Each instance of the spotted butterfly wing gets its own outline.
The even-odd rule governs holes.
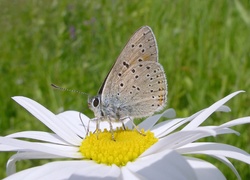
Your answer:
[[[165,74],[162,66],[158,62],[158,51],[156,41],[153,33],[150,27],[145,26],[137,30],[126,45],[107,76],[99,92],[101,99],[101,105],[100,109],[103,115],[104,116],[108,116],[109,118],[118,120],[127,117],[135,118],[144,117],[151,115],[155,112],[160,111],[166,103],[167,85]]]

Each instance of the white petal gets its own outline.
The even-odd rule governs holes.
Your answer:
[[[6,173],[8,176],[15,173],[16,171],[16,162],[21,160],[30,159],[48,159],[61,158],[61,156],[53,155],[44,153],[36,152],[19,152],[21,153],[17,153],[10,157],[7,163],[6,170],[7,168]]]
[[[74,172],[70,179],[106,179],[106,180],[113,179],[118,179],[119,175],[120,177],[121,172],[120,168],[115,165],[109,166],[107,166],[103,164],[96,164],[95,166],[78,168],[78,170]]]
[[[238,180],[242,179],[241,178],[238,172],[230,161],[226,158],[222,156],[212,156],[211,154],[211,157],[213,157],[219,160],[229,167],[234,173],[237,177]]]
[[[125,166],[123,167],[121,167],[121,177],[120,175],[119,179],[128,180],[126,179],[131,180],[140,180],[145,179],[145,178],[137,173],[132,171]]]
[[[155,136],[159,138],[163,137],[172,132],[184,124],[191,121],[205,110],[205,109],[196,113],[189,117],[185,118],[181,118],[170,120],[165,121],[158,124],[153,127],[151,131],[154,132]],[[223,105],[216,110],[216,111],[229,112],[230,110],[230,108],[226,106]]]
[[[100,129],[103,130],[105,129],[110,130],[110,125],[108,121],[101,121],[100,124]],[[116,128],[122,127],[122,123],[120,122],[112,122],[112,127],[115,131]],[[123,121],[126,123],[128,120]]]
[[[0,137],[0,143],[10,146],[14,147],[16,152],[17,151],[19,150],[26,151],[30,151],[41,152],[56,155],[64,157],[79,158],[83,157],[82,156],[81,153],[78,152],[79,148],[77,147],[70,146],[66,146],[51,144],[40,143],[30,142],[4,137]]]
[[[197,127],[203,122],[214,112],[224,104],[232,98],[238,94],[242,92],[245,92],[243,91],[238,91],[236,92],[235,92],[229,95],[218,101],[212,105],[208,108],[206,109],[194,119],[185,127],[184,126],[183,130],[191,130]]]
[[[225,134],[233,134],[240,135],[240,133],[232,129],[228,128],[218,128],[218,126],[216,126],[212,128],[216,131],[216,135]]]
[[[4,180],[22,180],[20,179],[26,180],[30,180],[28,179],[27,178],[27,177],[30,173],[31,172],[37,169],[38,168],[40,167],[32,167],[34,168],[30,168],[26,170],[24,170],[9,176],[3,179]]]
[[[177,149],[178,152],[184,154],[202,154],[219,156],[223,156],[236,159],[237,160],[250,164],[250,154],[236,147],[230,145],[217,143],[203,143],[198,142],[194,143],[191,143]]]
[[[228,106],[224,105],[223,105],[216,110],[218,113],[218,111],[225,112],[231,112],[231,110]]]
[[[34,139],[42,141],[49,142],[57,144],[59,144],[70,145],[66,142],[56,134],[46,132],[36,131],[22,131],[24,132],[20,132],[12,134],[11,134],[5,137],[14,138],[25,138]]]
[[[126,168],[127,168],[131,171],[135,172],[140,175],[146,179],[168,179],[183,180],[187,179],[194,180],[196,179],[196,177],[193,170],[182,156],[174,151],[170,150],[167,150],[160,153],[154,154],[150,156],[138,158],[135,162],[131,162],[127,164]]]
[[[138,125],[139,129],[143,129],[142,128],[146,131],[152,128],[155,124],[161,117],[165,117],[172,118],[175,116],[175,112],[174,109],[168,109],[161,114],[157,114],[153,116],[148,117],[148,118],[143,121]]]
[[[244,118],[240,118],[233,120],[232,120],[219,126],[219,128],[230,127],[238,125],[250,123],[250,117],[242,117]]]
[[[210,163],[202,160],[190,157],[186,157],[186,158],[188,162],[193,168],[194,172],[195,170],[196,176],[197,176],[199,180],[226,180],[225,176],[223,175],[219,169]]]
[[[16,151],[17,149],[18,148],[8,145],[1,144],[2,143],[0,139],[0,152],[1,151]]]
[[[214,134],[207,129],[202,129],[200,130],[185,131],[181,131],[174,133],[173,133],[163,138],[162,138],[156,143],[144,152],[141,156],[146,156],[168,149],[174,149],[180,147],[184,145],[192,142],[205,136],[211,135]]]
[[[88,123],[90,119],[88,117],[81,113],[76,111],[66,111],[57,115],[65,124],[69,128],[75,133],[79,136],[83,138],[85,137],[86,133],[86,129],[88,125]]]
[[[81,142],[81,138],[70,129],[55,115],[47,109],[38,103],[28,98],[19,96],[15,96],[17,97],[13,97],[13,99],[27,110],[39,120],[42,122],[53,131],[62,138],[69,143],[75,145],[79,145]]]
[[[27,180],[42,179],[49,179],[47,180],[54,179],[74,179],[72,180],[79,179],[108,179],[113,178],[117,179],[117,178],[120,174],[120,169],[116,166],[108,166],[100,164],[97,164],[92,161],[87,161],[81,160],[83,161],[60,161],[48,163],[44,165],[34,168],[33,168],[23,171],[20,172],[8,177],[7,179],[20,179],[20,177],[26,177],[23,179]]]
[[[159,138],[164,136],[172,132],[177,128],[187,122],[185,120],[184,118],[179,118],[177,119],[169,120],[161,122],[153,127],[151,131],[154,133],[155,137]]]
[[[189,117],[185,118],[181,118],[170,120],[169,119],[168,123],[164,124],[166,122],[162,122],[158,124],[154,127],[152,131],[156,134],[155,135],[157,134],[158,139],[159,138],[164,136],[172,132],[184,124],[190,121],[191,121],[205,110],[202,110],[198,112]],[[163,130],[164,129],[166,130]]]

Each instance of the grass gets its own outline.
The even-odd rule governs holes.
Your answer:
[[[218,113],[211,118],[206,124],[219,124],[235,118],[250,115],[250,13],[250,1],[225,0],[217,1],[211,0],[201,1],[197,0],[161,1],[141,0],[129,1],[94,1],[89,0],[81,1],[41,1],[22,0],[18,1],[0,1],[0,50],[0,78],[1,82],[0,95],[0,131],[2,135],[25,130],[48,130],[44,126],[13,101],[10,97],[18,95],[26,96],[33,99],[42,104],[53,112],[57,113],[63,110],[75,109],[93,117],[93,113],[87,108],[87,97],[72,93],[55,91],[50,86],[51,82],[61,86],[82,91],[94,95],[96,94],[106,75],[125,44],[134,31],[143,25],[151,26],[156,36],[159,50],[159,60],[165,69],[168,81],[168,107],[176,109],[178,117],[188,116],[218,100],[232,92],[242,89],[247,92],[233,99],[228,104],[232,109],[231,113],[226,114]],[[241,133],[240,137],[234,135],[212,138],[216,141],[231,144],[250,152],[250,124],[234,128]],[[243,163],[234,161],[233,162],[243,179],[250,179],[250,166]],[[0,153],[0,178],[5,176],[5,165],[11,153]],[[229,179],[234,176],[230,169],[215,160],[211,159]],[[20,169],[36,165],[41,161],[27,161],[18,163]]]

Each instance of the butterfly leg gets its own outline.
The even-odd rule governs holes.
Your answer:
[[[130,118],[129,118],[131,121],[134,127],[139,133],[141,135],[145,136],[147,134],[142,133],[138,128],[138,126],[134,124],[134,121]]]
[[[89,119],[86,131],[86,133],[85,137],[87,137],[89,133],[89,127],[91,119]]]
[[[141,132],[138,128],[138,126],[134,124],[134,122],[132,118],[128,116],[121,118],[120,120],[124,126],[123,120],[128,119],[131,121],[134,127],[138,132],[140,134],[144,136],[145,136],[145,134]]]
[[[95,132],[98,140],[98,135],[100,131],[100,125],[99,127],[100,123],[100,119],[99,117],[96,121],[96,131],[95,129],[94,134]]]
[[[94,132],[93,131],[93,135],[95,132],[98,140],[98,135],[100,130],[99,126],[100,120],[100,118],[92,118],[94,119],[90,119],[88,123],[88,126],[86,136],[88,135],[89,131],[89,127],[90,121],[96,121],[96,128]]]
[[[114,133],[114,132],[112,124],[110,117],[108,117],[108,121],[110,126],[110,130],[113,142],[114,140],[115,142]]]
[[[83,122],[82,118],[81,117],[81,113],[79,111],[79,117],[83,126],[86,133],[85,137],[88,136],[89,131],[89,127],[90,119],[89,120],[87,128],[86,127],[84,123]]]
[[[126,129],[125,125],[122,120],[122,124],[123,130],[127,130]]]

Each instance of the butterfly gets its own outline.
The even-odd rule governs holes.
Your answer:
[[[112,126],[112,122],[122,122],[124,129],[125,127],[123,123],[126,119],[131,120],[134,126],[133,119],[147,117],[163,109],[167,100],[167,82],[164,70],[162,66],[158,61],[158,50],[156,40],[152,30],[149,26],[143,26],[135,32],[126,45],[106,77],[97,95],[93,97],[88,97],[88,106],[93,111],[95,116],[92,120],[96,121],[96,129],[99,130],[99,123],[104,120],[108,121],[110,125],[110,129],[113,133]]]

